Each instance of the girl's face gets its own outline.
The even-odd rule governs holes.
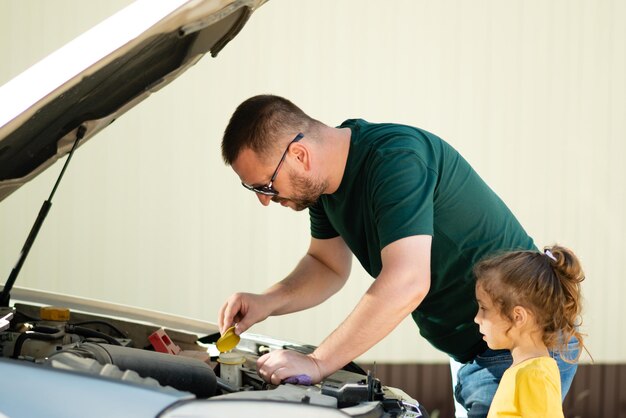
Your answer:
[[[479,307],[478,312],[474,320],[479,326],[480,331],[489,348],[494,349],[511,349],[513,344],[511,339],[506,333],[511,329],[512,325],[506,317],[502,316],[490,297],[482,288],[479,284],[476,287],[476,297]]]

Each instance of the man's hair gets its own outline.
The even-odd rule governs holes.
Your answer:
[[[222,142],[222,155],[226,164],[231,165],[243,149],[249,148],[262,157],[269,156],[276,147],[276,140],[280,137],[288,135],[296,135],[300,132],[305,133],[319,122],[311,118],[289,100],[275,95],[259,95],[250,98],[239,105],[233,114],[225,130]]]

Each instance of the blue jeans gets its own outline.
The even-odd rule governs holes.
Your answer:
[[[492,400],[494,396],[504,371],[512,365],[512,356],[508,350],[487,350],[470,362],[463,365],[458,371],[457,382],[454,392],[455,399],[467,410],[467,418],[473,418],[486,417]],[[550,352],[551,356],[556,360],[560,371],[562,394],[563,400],[570,387],[577,369],[577,364],[566,363],[557,352]],[[577,341],[574,337],[568,344],[568,350],[565,356],[569,358],[575,358],[578,353]]]

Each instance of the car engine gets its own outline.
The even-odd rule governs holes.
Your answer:
[[[305,353],[311,353],[315,347],[290,344],[258,335],[244,334],[236,349],[220,355],[215,346],[219,333],[202,336],[177,330],[165,329],[152,324],[71,311],[66,308],[45,307],[16,303],[13,307],[0,309],[0,356],[47,367],[117,379],[151,387],[188,393],[197,399],[268,400],[316,405],[338,409],[349,416],[360,417],[428,417],[427,412],[418,402],[399,389],[383,386],[379,380],[352,362],[317,385],[312,385],[299,381],[277,385],[268,384],[256,374],[256,360],[263,354],[275,349],[290,349]]]

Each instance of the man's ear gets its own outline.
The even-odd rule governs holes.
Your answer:
[[[292,144],[289,151],[294,158],[295,158],[297,163],[303,167],[305,171],[309,171],[311,164],[311,150],[305,145],[298,142]]]

